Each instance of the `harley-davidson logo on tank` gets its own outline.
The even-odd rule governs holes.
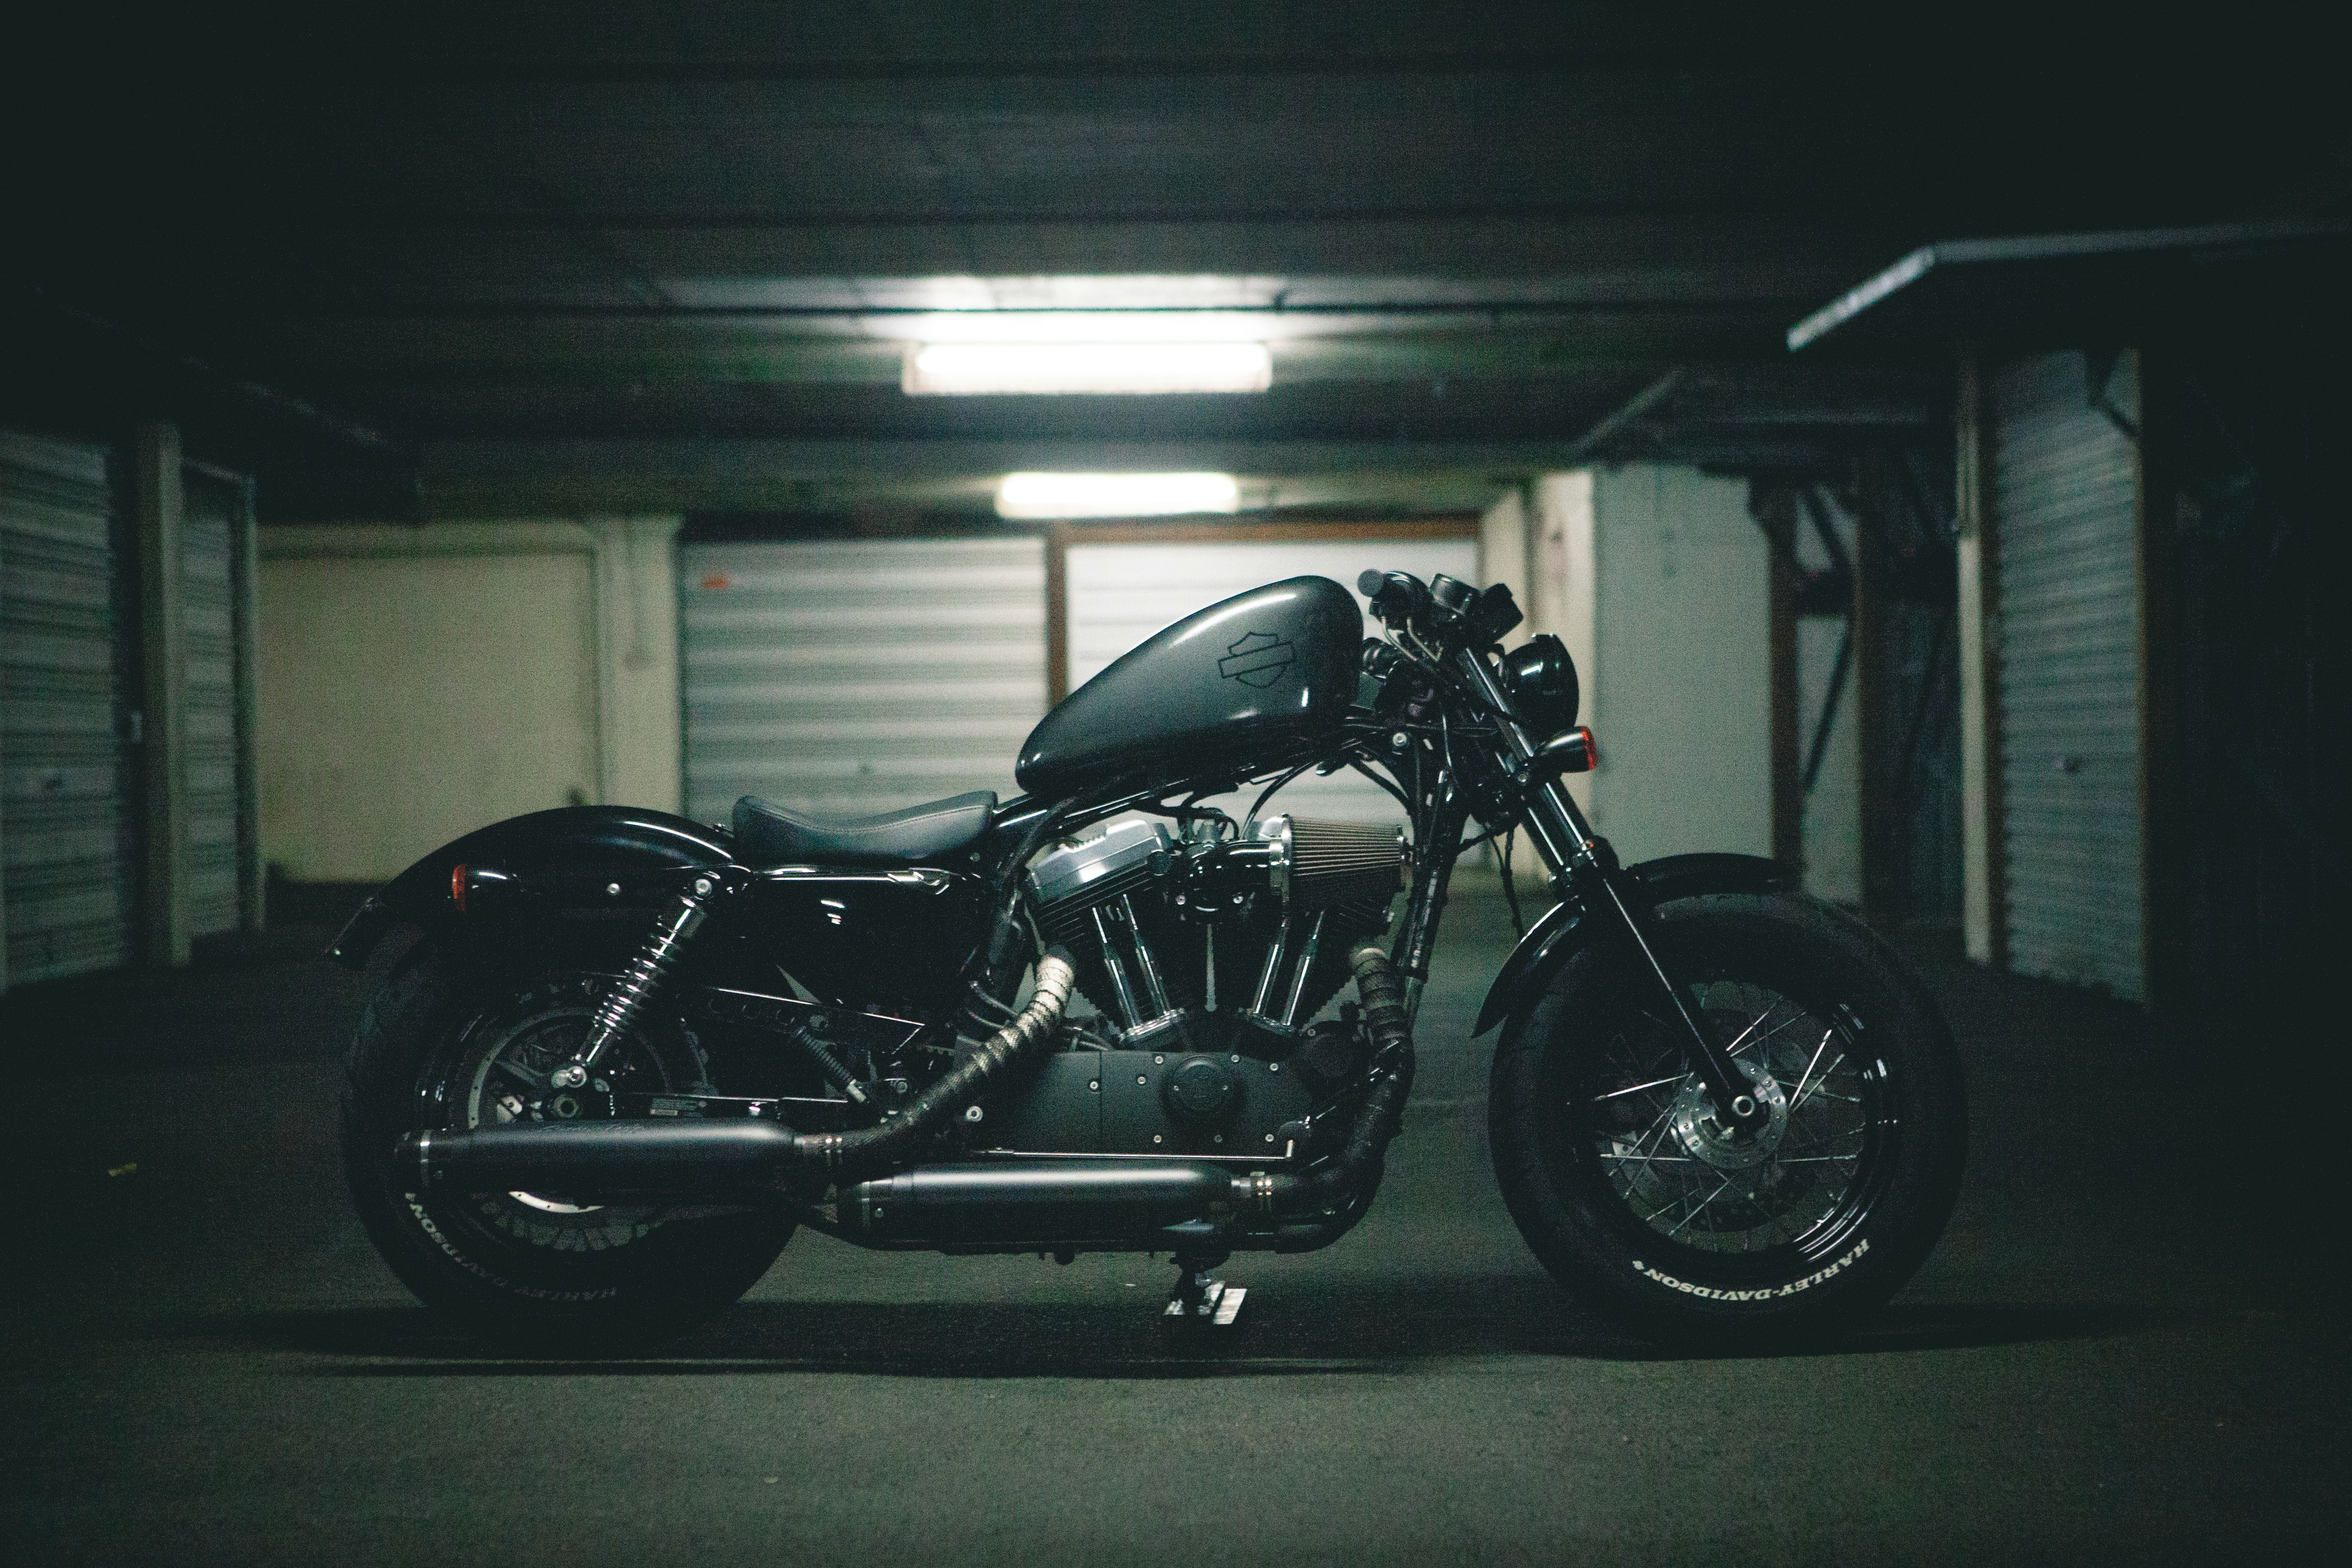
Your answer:
[[[1252,631],[1229,646],[1226,657],[1219,660],[1220,672],[1225,679],[1236,680],[1254,688],[1263,689],[1274,685],[1294,663],[1294,645],[1270,633]]]

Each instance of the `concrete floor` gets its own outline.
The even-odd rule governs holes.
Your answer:
[[[859,1563],[2131,1562],[2291,1561],[2337,1531],[2347,1473],[2346,1308],[2333,1280],[2341,1226],[2265,1172],[2263,1105],[2213,1069],[2217,1048],[2170,1043],[2133,1008],[1926,959],[1968,1049],[1975,1105],[1975,1156],[1960,1210],[1937,1255],[1882,1321],[1830,1353],[1718,1360],[1663,1355],[1578,1313],[1523,1251],[1487,1175],[1482,1103],[1487,1043],[1464,1035],[1508,933],[1495,900],[1462,899],[1422,1027],[1422,1087],[1380,1206],[1353,1237],[1309,1258],[1238,1258],[1225,1272],[1251,1290],[1243,1327],[1197,1352],[1171,1353],[1153,1321],[1171,1270],[1139,1258],[961,1260],[871,1256],[805,1232],[742,1306],[656,1357],[595,1365],[499,1359],[426,1318],[373,1255],[349,1211],[333,1154],[330,1097],[362,987],[334,969],[278,957],[178,975],[38,986],[0,1000],[0,1054],[37,1106],[5,1146],[14,1231],[0,1384],[0,1538],[12,1563]]]

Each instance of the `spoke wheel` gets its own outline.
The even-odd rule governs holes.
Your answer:
[[[1623,1210],[1630,1235],[1675,1257],[1693,1251],[1717,1263],[1790,1247],[1807,1258],[1832,1253],[1864,1215],[1893,1157],[1899,1131],[1874,1068],[1860,1050],[1849,1008],[1832,1005],[1811,1006],[1754,982],[1715,976],[1693,985],[1699,1004],[1770,1115],[1765,1125],[1750,1133],[1726,1122],[1701,1080],[1684,1068],[1682,1052],[1665,1019],[1654,1010],[1637,1011],[1585,1058],[1561,1058],[1555,1065],[1561,1125],[1577,1130],[1554,1151],[1565,1178],[1601,1184]]]
[[[577,1092],[551,1090],[548,1076],[573,1055],[587,1035],[599,996],[596,982],[586,976],[551,976],[478,1016],[460,1030],[450,1052],[429,1064],[418,1091],[426,1117],[450,1131],[496,1124],[607,1119],[617,1094],[709,1091],[702,1061],[691,1040],[635,1035],[619,1040],[599,1063],[596,1077]],[[579,1255],[607,1252],[640,1240],[664,1218],[661,1205],[574,1204],[559,1195],[508,1192],[474,1194],[446,1206],[445,1222],[514,1245]]]
[[[483,1336],[533,1353],[607,1353],[671,1336],[732,1302],[771,1266],[794,1227],[780,1201],[736,1207],[590,1203],[565,1193],[417,1191],[414,1162],[394,1157],[407,1133],[535,1121],[588,1120],[614,1115],[617,1095],[710,1090],[700,1053],[683,1027],[658,1018],[615,1045],[585,1087],[551,1093],[550,1075],[583,1040],[604,982],[583,975],[491,973],[421,945],[370,1002],[350,1056],[341,1123],[345,1166],[359,1213],[380,1253],[419,1299]]]
[[[1596,942],[1576,954],[1545,993],[1512,1018],[1497,1052],[1490,1101],[1491,1142],[1504,1195],[1530,1246],[1556,1277],[1592,1305],[1654,1336],[1738,1338],[1843,1322],[1897,1289],[1931,1248],[1956,1196],[1966,1137],[1958,1053],[1925,992],[1882,943],[1853,920],[1804,899],[1720,896],[1685,900],[1659,911],[1659,944],[1769,1114],[1753,1131],[1730,1123],[1687,1065],[1654,981],[1617,945]]]

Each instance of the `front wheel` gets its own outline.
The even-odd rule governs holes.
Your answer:
[[[1577,954],[1543,994],[1511,1019],[1496,1053],[1490,1095],[1491,1146],[1504,1197],[1526,1240],[1554,1277],[1601,1312],[1652,1336],[1739,1342],[1828,1329],[1880,1305],[1914,1273],[1939,1235],[1957,1196],[1967,1133],[1958,1053],[1929,997],[1889,950],[1854,920],[1801,897],[1727,895],[1677,900],[1655,920],[1660,957],[1683,979],[1771,1114],[1752,1132],[1727,1124],[1685,1061],[1654,980],[1620,943],[1597,943]]]

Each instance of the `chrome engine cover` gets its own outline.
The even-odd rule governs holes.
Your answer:
[[[1034,908],[1042,914],[1076,897],[1083,908],[1133,891],[1139,869],[1149,878],[1156,858],[1162,871],[1172,865],[1175,843],[1163,825],[1150,820],[1134,817],[1114,820],[1085,838],[1064,839],[1055,844],[1033,862],[1026,879]]]

